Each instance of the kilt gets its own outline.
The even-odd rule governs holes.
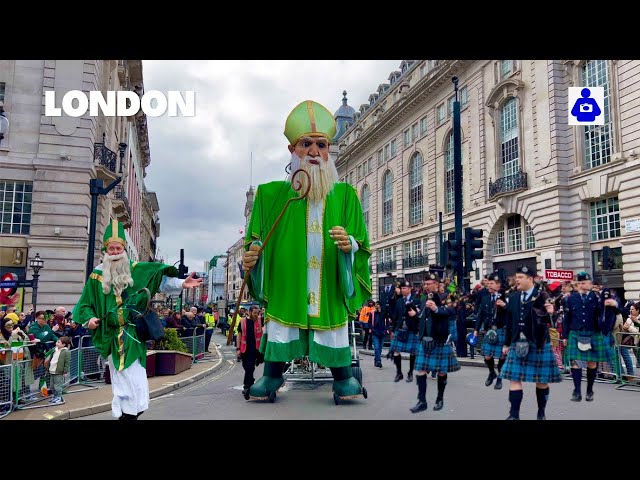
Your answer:
[[[501,373],[502,378],[519,382],[544,383],[557,383],[562,381],[562,380],[556,359],[552,352],[550,343],[545,342],[541,352],[536,348],[535,344],[530,344],[529,354],[524,358],[517,358],[515,352],[515,348],[511,347]]]
[[[397,336],[394,332],[394,337],[390,345],[390,350],[397,352],[403,352],[411,354],[416,354],[418,350],[418,345],[419,343],[417,334],[409,331],[408,339],[406,342],[402,342],[397,339]]]
[[[615,359],[614,353],[614,349],[611,345],[611,341],[609,336],[605,336],[599,332],[593,333],[591,340],[592,348],[585,352],[579,350],[577,344],[578,332],[571,330],[569,334],[565,351],[566,358],[570,361],[577,360],[589,362],[603,362],[614,363]]]
[[[418,344],[418,350],[416,358],[415,371],[428,371],[444,373],[457,371],[461,368],[454,353],[450,343],[435,346],[429,353],[425,353],[421,341]]]
[[[486,335],[483,337],[482,352],[484,356],[492,356],[498,358],[502,355],[502,349],[505,343],[505,336],[506,338],[505,328],[500,328],[495,331],[498,335],[498,340],[496,344],[490,345],[486,340]]]

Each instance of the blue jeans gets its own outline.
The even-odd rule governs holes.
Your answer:
[[[620,352],[626,366],[627,375],[634,375],[634,371],[632,358],[631,357],[632,353],[630,348],[623,346],[620,347]]]
[[[372,334],[373,345],[374,353],[374,363],[381,363],[381,356],[383,344],[384,337],[380,337],[374,334]]]

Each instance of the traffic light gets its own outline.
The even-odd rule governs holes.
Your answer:
[[[178,268],[179,274],[179,278],[182,279],[186,279],[188,275],[188,266],[184,265],[179,265],[179,270]]]
[[[459,272],[462,265],[462,252],[461,246],[459,241],[455,239],[455,233],[451,231],[448,235],[449,237],[448,244],[449,242],[448,251],[448,260],[447,264],[450,265],[454,272]]]
[[[465,230],[465,263],[466,271],[469,272],[473,269],[473,263],[475,260],[479,260],[483,258],[483,241],[482,239],[483,233],[482,229],[475,229],[468,226]]]

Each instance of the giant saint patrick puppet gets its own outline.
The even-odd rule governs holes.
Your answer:
[[[329,143],[336,133],[336,124],[332,114],[323,106],[309,99],[296,106],[286,120],[284,133],[289,142],[292,172],[291,181],[276,181],[259,185],[246,235],[242,269],[250,272],[247,281],[250,294],[265,305],[265,331],[259,346],[265,360],[263,376],[250,387],[247,398],[274,400],[276,391],[284,384],[283,373],[284,363],[307,355],[312,362],[330,367],[333,377],[333,393],[341,398],[352,398],[367,394],[352,373],[348,326],[348,319],[372,295],[368,260],[371,252],[361,205],[355,190],[350,184],[339,182],[335,163],[329,154]]]

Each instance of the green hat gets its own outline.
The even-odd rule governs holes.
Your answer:
[[[295,107],[288,116],[285,125],[285,129],[284,133],[292,146],[294,146],[302,136],[321,136],[325,137],[330,141],[336,135],[336,123],[334,118],[330,111],[320,104],[310,100],[306,100]]]
[[[126,246],[125,232],[123,225],[118,220],[113,219],[107,226],[104,234],[103,241],[103,246],[102,250],[105,251],[108,243],[112,242],[116,242],[121,243],[125,248]]]

